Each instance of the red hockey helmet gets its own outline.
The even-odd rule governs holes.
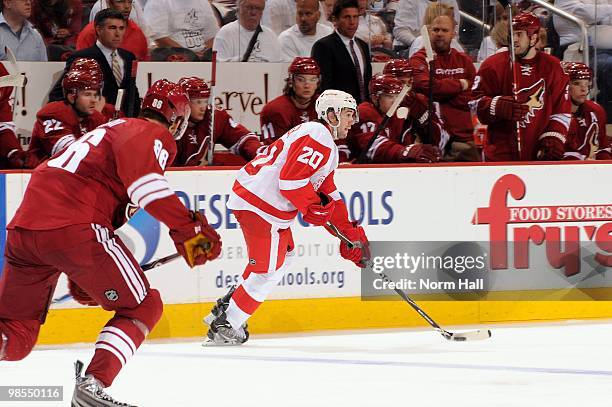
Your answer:
[[[385,64],[383,71],[384,74],[388,74],[398,78],[403,77],[412,76],[413,70],[410,64],[408,59],[392,59]]]
[[[593,74],[592,69],[583,63],[565,61],[560,63],[561,64],[566,74],[568,74],[571,80],[579,80],[586,79],[590,81],[593,79]]]
[[[512,27],[514,31],[526,31],[529,36],[539,33],[541,26],[539,18],[533,14],[528,12],[524,12],[517,15],[513,17],[512,22]]]
[[[180,119],[181,123],[173,135],[176,141],[181,138],[186,128],[191,111],[188,96],[181,86],[165,79],[161,79],[153,83],[147,92],[144,98],[141,109],[143,111],[149,110],[161,114],[171,126]]]
[[[62,86],[65,96],[71,93],[75,93],[80,90],[95,90],[100,91],[102,87],[103,78],[92,71],[69,71],[62,80]]]
[[[404,86],[403,82],[394,76],[386,74],[378,74],[373,77],[369,83],[369,87],[370,95],[391,94],[399,94]]]
[[[186,92],[190,99],[208,99],[210,96],[210,88],[208,84],[203,79],[196,77],[184,77],[179,80],[178,85]]]
[[[89,58],[76,58],[72,63],[70,67],[70,71],[86,71],[94,73],[98,75],[103,79],[103,73],[101,68],[97,61],[93,59]]]
[[[307,57],[295,57],[288,68],[288,72],[289,76],[297,74],[312,75],[317,75],[317,76],[321,74],[319,65],[313,58]]]

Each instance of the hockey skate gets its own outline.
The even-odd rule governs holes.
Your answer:
[[[249,334],[245,324],[237,330],[233,328],[229,322],[227,321],[225,312],[221,312],[219,316],[213,320],[208,331],[206,340],[204,341],[203,346],[234,346],[243,344],[248,340]]]
[[[76,381],[74,392],[71,404],[72,407],[105,407],[109,406],[122,407],[137,407],[135,406],[117,401],[104,392],[104,388],[100,382],[92,376],[80,376],[83,369],[83,363],[77,360],[75,363]]]

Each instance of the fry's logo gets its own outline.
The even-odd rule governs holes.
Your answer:
[[[595,243],[598,249],[606,253],[597,252],[594,257],[595,261],[603,266],[612,267],[612,204],[592,205],[543,206],[507,207],[508,194],[515,200],[524,199],[526,192],[525,184],[517,175],[507,174],[498,179],[491,192],[489,206],[484,208],[478,208],[472,220],[472,224],[489,224],[490,264],[492,269],[508,269],[508,225],[513,224],[530,223],[535,225],[522,227],[514,226],[511,230],[513,243],[514,269],[529,269],[529,244],[545,245],[547,260],[553,268],[564,268],[565,276],[571,276],[579,273],[581,265],[580,247],[581,230],[588,240]],[[607,222],[599,225],[542,226],[538,224],[567,222]]]

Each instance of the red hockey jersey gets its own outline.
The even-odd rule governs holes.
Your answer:
[[[607,120],[605,111],[600,105],[587,99],[572,116],[566,146],[566,151],[563,159],[575,159],[584,160],[589,158],[602,159],[608,159],[612,158],[609,143],[606,132],[606,126]]]
[[[74,108],[64,101],[56,101],[45,105],[37,114],[37,120],[34,126],[28,152],[39,162],[52,156],[80,137],[84,134],[107,122],[107,120],[102,114],[97,111],[79,121],[79,117]]]
[[[366,154],[367,158],[373,163],[391,163],[406,162],[405,154],[406,147],[414,143],[416,134],[422,136],[427,133],[427,111],[418,117],[414,117],[416,109],[410,109],[408,119],[400,119],[395,115],[391,117],[386,126],[380,133]],[[357,159],[370,141],[379,125],[383,120],[383,116],[371,102],[363,102],[358,106],[360,122],[352,127],[347,138],[347,145],[350,151],[352,159]],[[442,127],[438,117],[434,115],[432,142],[443,151],[449,138],[448,134]],[[427,100],[423,95],[415,94],[416,102],[425,108],[427,104]]]
[[[311,102],[307,109],[300,109],[296,107],[290,96],[285,95],[281,95],[265,105],[260,114],[260,121],[262,132],[261,139],[264,144],[270,144],[283,135],[292,128],[302,123],[316,120],[317,116],[314,105],[314,101],[317,95],[313,96],[313,102]]]
[[[509,53],[504,51],[487,58],[481,65],[473,87],[475,99],[471,106],[476,110],[480,122],[488,125],[488,136],[484,150],[486,161],[536,160],[537,142],[541,135],[548,132],[566,142],[571,116],[571,104],[568,93],[569,79],[561,67],[558,59],[539,51],[532,60],[516,60],[518,100],[529,106],[529,111],[524,119],[520,122],[521,148],[520,157],[518,153],[516,122],[496,119],[491,109],[493,98],[501,95],[512,96],[512,73],[509,62]]]
[[[476,70],[472,61],[467,55],[452,48],[448,54],[436,54],[434,60],[435,76],[432,90],[434,101],[439,102],[443,125],[454,141],[473,141],[473,132],[474,128],[468,102],[473,99],[471,90],[463,91],[460,79],[466,79],[469,83],[473,83],[476,74]],[[429,86],[429,68],[424,47],[410,58],[410,64],[413,68],[413,90],[428,96]]]
[[[250,131],[245,127],[235,121],[224,109],[217,107],[215,111],[214,133],[215,143],[222,145],[235,155],[240,155],[247,162],[256,156],[258,151],[262,146],[257,135]],[[172,166],[198,166],[206,156],[208,151],[210,120],[210,108],[206,113],[202,121],[194,125],[191,123],[183,136],[177,143],[177,156]]]
[[[193,222],[186,209],[174,193],[164,175],[166,165],[174,159],[176,152],[176,144],[171,134],[162,125],[143,119],[118,119],[91,131],[68,146],[62,153],[43,163],[33,173],[21,204],[14,217],[6,228],[10,229],[18,227],[33,230],[46,230],[62,228],[70,225],[95,223],[113,229],[119,227],[125,220],[125,208],[129,202],[143,209],[172,229],[188,226]]]

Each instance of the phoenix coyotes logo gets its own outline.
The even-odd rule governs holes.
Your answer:
[[[544,98],[546,87],[544,79],[541,79],[529,87],[519,90],[518,95],[519,100],[526,100],[522,103],[529,107],[529,109],[523,120],[520,123],[520,127],[524,128],[531,123],[531,119],[535,117],[537,111],[541,110],[544,106]]]

